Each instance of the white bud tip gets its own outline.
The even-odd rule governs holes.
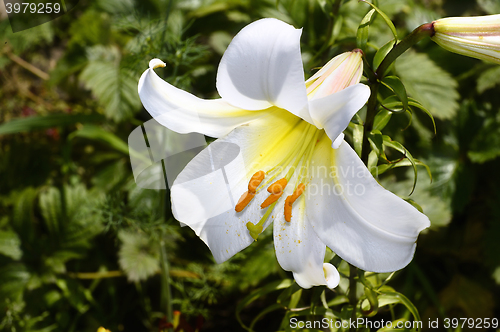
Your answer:
[[[162,60],[155,58],[150,61],[149,64],[150,69],[153,69],[161,67],[166,67],[166,65]]]
[[[323,265],[323,269],[325,277],[326,282],[326,286],[331,289],[337,287],[340,281],[340,276],[337,270],[333,265],[328,263],[324,263]]]

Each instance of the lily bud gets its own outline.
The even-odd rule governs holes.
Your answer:
[[[433,25],[435,33],[431,38],[440,46],[452,52],[500,64],[500,14],[498,15],[493,15],[474,17],[457,17],[445,18],[434,21]]]
[[[352,51],[340,54],[332,59],[310,78],[306,81],[307,95],[310,100],[324,97],[342,90],[348,87],[359,83],[363,71],[362,52],[359,48]]]

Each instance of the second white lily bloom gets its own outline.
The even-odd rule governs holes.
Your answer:
[[[208,246],[217,262],[223,262],[251,244],[267,226],[274,222],[274,241],[277,258],[282,268],[292,272],[297,283],[305,289],[317,285],[337,286],[340,277],[334,266],[324,262],[326,245],[347,262],[367,271],[384,272],[401,269],[411,261],[419,232],[429,226],[428,218],[406,202],[379,185],[353,150],[343,139],[343,132],[353,116],[368,100],[370,91],[367,86],[359,83],[362,73],[361,53],[355,51],[342,54],[332,60],[305,83],[300,50],[301,30],[275,19],[262,19],[245,27],[236,35],[222,58],[217,75],[217,89],[222,98],[214,100],[200,99],[165,82],[154,71],[154,67],[165,65],[155,58],[139,81],[139,95],[145,107],[161,124],[178,133],[198,132],[218,139],[191,161],[176,179],[171,190],[173,214],[179,221],[191,227]]]

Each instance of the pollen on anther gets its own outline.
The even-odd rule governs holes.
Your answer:
[[[261,207],[262,209],[267,207],[275,202],[282,196],[283,192],[281,192],[277,194],[272,194],[268,197],[267,198],[261,205]]]
[[[255,193],[257,188],[261,183],[263,180],[265,176],[265,172],[261,171],[259,171],[255,173],[251,178],[248,185],[248,191],[252,193]]]
[[[287,184],[287,179],[285,178],[281,178],[283,179],[278,180],[269,186],[267,190],[268,190],[269,193],[273,194],[277,194],[282,193]]]
[[[302,183],[300,183],[292,195],[288,196],[285,201],[284,208],[284,213],[285,219],[288,223],[289,222],[291,221],[292,213],[292,205],[300,195],[304,192],[306,186]]]
[[[241,212],[250,202],[253,198],[254,198],[255,194],[250,192],[245,192],[240,198],[238,202],[235,207],[235,211],[237,212]]]

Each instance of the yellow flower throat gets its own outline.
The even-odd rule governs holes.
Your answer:
[[[266,187],[271,181],[275,181],[268,186],[267,190],[270,194],[260,206],[263,209],[271,206],[257,224],[247,223],[247,228],[251,236],[256,240],[258,236],[263,230],[263,225],[274,208],[274,206],[283,194],[285,188],[288,184],[299,164],[301,164],[300,173],[296,181],[297,185],[293,193],[286,198],[284,206],[284,217],[287,222],[291,222],[292,214],[292,205],[304,192],[306,188],[305,182],[313,151],[318,141],[318,136],[322,131],[304,121],[300,121],[300,125],[305,125],[302,136],[279,164],[281,165],[290,166],[288,173],[282,178],[275,180],[278,174],[273,174],[262,187]],[[278,165],[266,172],[261,170],[253,174],[248,184],[248,190],[240,198],[235,207],[235,211],[239,213],[245,209],[255,196],[258,188],[262,183],[267,175],[269,175],[280,166]]]

